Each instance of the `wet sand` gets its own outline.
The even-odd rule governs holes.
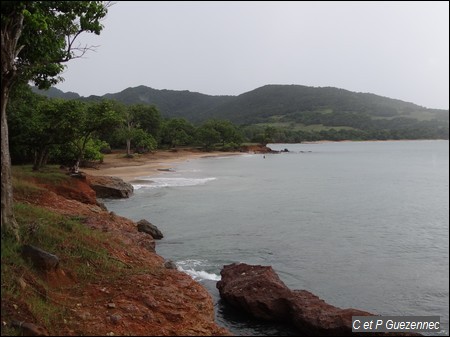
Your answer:
[[[219,151],[209,152],[204,152],[191,149],[184,149],[175,151],[165,151],[161,150],[151,153],[136,155],[132,158],[127,158],[124,152],[114,152],[110,154],[105,154],[103,163],[99,164],[94,168],[82,168],[81,171],[91,175],[102,176],[116,176],[128,182],[133,180],[138,177],[156,175],[160,173],[171,169],[178,164],[189,160],[207,157],[214,157],[234,155],[239,155],[239,152],[223,152]]]

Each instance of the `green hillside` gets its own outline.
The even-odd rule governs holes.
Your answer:
[[[448,110],[432,110],[411,103],[366,93],[357,93],[342,89],[327,87],[311,87],[296,85],[267,85],[238,96],[233,100],[216,107],[211,113],[214,117],[225,116],[232,121],[239,123],[251,123],[268,121],[275,116],[283,117],[284,121],[304,122],[306,118],[301,116],[306,114],[309,118],[311,113],[323,115],[342,115],[347,113],[363,114],[375,118],[407,117],[424,120],[439,119],[448,120]]]
[[[118,93],[112,94],[105,94],[102,98],[114,99],[126,104],[144,103],[157,106],[163,116],[168,118],[179,117],[183,117],[189,120],[196,121],[202,121],[210,118],[208,112],[218,106],[233,99],[233,96],[212,96],[194,92],[187,91],[161,90],[154,89],[144,86],[140,86],[132,88],[128,88]]]
[[[346,138],[345,132],[358,131],[348,136],[351,138],[373,138],[395,137],[400,139],[411,138],[441,138],[448,139],[449,110],[430,109],[411,103],[367,93],[359,93],[332,87],[312,87],[297,85],[267,85],[236,96],[214,96],[188,91],[158,90],[143,86],[128,88],[118,93],[79,98],[85,100],[114,99],[127,104],[143,103],[154,105],[158,108],[162,116],[167,118],[182,117],[194,123],[201,123],[209,119],[225,119],[239,125],[258,125],[262,127],[270,127],[297,132],[323,131],[335,130],[340,132],[342,137]],[[63,98],[65,93],[56,93]],[[53,88],[53,98],[56,92]]]
[[[79,99],[81,98],[79,94],[72,92],[64,92],[56,88],[52,87],[51,87],[47,90],[40,90],[36,87],[31,87],[32,91],[36,93],[44,95],[51,98],[73,99]]]

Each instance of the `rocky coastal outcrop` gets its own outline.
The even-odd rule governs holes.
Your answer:
[[[139,232],[135,222],[103,209],[96,204],[95,193],[87,182],[97,179],[91,176],[80,179],[68,179],[58,185],[41,183],[35,193],[15,193],[16,200],[45,210],[60,217],[61,226],[70,221],[78,221],[88,228],[86,239],[96,243],[112,269],[103,271],[95,258],[89,258],[79,252],[68,254],[74,247],[69,240],[54,245],[60,254],[53,250],[45,251],[37,247],[25,245],[22,250],[22,257],[34,267],[24,276],[20,276],[17,281],[22,293],[23,299],[2,296],[2,336],[5,328],[13,327],[20,335],[111,335],[154,335],[159,336],[192,335],[231,335],[227,330],[217,325],[214,320],[214,306],[212,298],[206,289],[186,274],[177,270],[175,265],[166,261],[154,252],[154,239],[145,232]],[[26,291],[35,292],[43,296],[43,304],[48,309],[50,323],[37,320],[27,306]],[[89,275],[88,278],[78,274],[80,270]],[[81,266],[78,271],[72,266]]]
[[[241,147],[241,152],[256,153],[262,154],[269,153],[278,153],[278,151],[275,151],[265,145],[246,145]]]
[[[88,176],[87,180],[92,189],[96,192],[96,196],[99,198],[128,198],[132,195],[134,190],[133,186],[129,183],[125,182],[121,179],[117,177],[109,176]]]
[[[347,309],[342,309],[327,303],[315,295],[305,290],[292,290],[288,288],[270,266],[250,265],[242,263],[223,266],[221,273],[222,278],[217,284],[221,298],[233,306],[240,309],[257,318],[272,321],[281,321],[292,323],[298,330],[299,334],[313,336],[343,336],[352,335],[352,316],[374,316],[375,314],[351,308]],[[400,333],[390,334],[386,335],[407,335]],[[368,336],[367,332],[361,335]],[[408,334],[412,336],[421,334]]]
[[[65,197],[66,199],[79,201],[84,204],[90,204],[94,205],[98,204],[96,198],[96,193],[87,183],[87,176],[83,174],[79,174],[76,178],[65,180],[60,181],[56,184],[43,181],[40,181],[37,177],[33,182],[34,184],[43,188],[49,191]]]
[[[274,271],[271,267],[257,266],[253,266],[245,264],[232,264],[224,266],[221,272],[221,279],[217,284],[221,297],[233,306],[240,308],[257,318],[274,321],[283,321],[287,320],[289,312],[289,299],[291,292]]]

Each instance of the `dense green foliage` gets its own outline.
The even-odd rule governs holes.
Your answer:
[[[270,141],[281,142],[294,142],[323,140],[420,139],[448,139],[449,110],[429,109],[410,103],[366,93],[357,93],[331,87],[319,88],[296,85],[268,85],[237,96],[211,96],[185,91],[157,90],[143,86],[127,89],[115,94],[108,94],[102,97],[114,98],[126,104],[146,103],[155,105],[160,110],[163,117],[183,118],[192,123],[202,123],[211,119],[226,119],[242,127],[247,140],[257,141],[262,143]],[[50,94],[56,97],[65,95],[54,88]],[[86,100],[96,100],[101,98],[92,96]],[[214,138],[214,133],[210,132],[210,137]],[[75,93],[70,93],[72,98]],[[267,127],[271,128],[269,133]]]
[[[10,127],[10,152],[14,163],[33,162],[36,171],[46,164],[48,160],[62,164],[73,165],[77,162],[86,159],[101,159],[100,149],[104,145],[98,137],[100,132],[104,132],[116,127],[121,121],[121,116],[113,109],[114,104],[109,101],[86,103],[76,100],[50,99],[31,93],[27,86],[16,87],[8,108],[8,123]]]
[[[23,25],[19,32],[19,51],[14,62],[20,79],[26,81],[31,80],[41,88],[46,88],[60,81],[61,77],[57,76],[65,69],[64,63],[73,58],[81,57],[90,48],[78,46],[75,41],[82,32],[90,32],[99,35],[103,27],[100,21],[107,13],[108,4],[101,1],[2,1],[1,10],[2,27],[11,32],[23,21]]]
[[[210,120],[197,127],[183,119],[162,119],[158,109],[154,106],[142,104],[125,105],[119,102],[109,100],[93,101],[67,100],[59,98],[49,98],[33,93],[29,86],[19,86],[14,90],[8,110],[8,121],[11,130],[10,134],[11,154],[13,163],[33,163],[33,169],[38,170],[48,163],[61,164],[73,166],[89,162],[102,160],[102,151],[112,147],[127,150],[127,155],[132,157],[134,152],[140,153],[154,150],[158,147],[197,146],[202,147],[206,150],[220,149],[229,150],[237,149],[243,140],[242,132],[229,121],[219,120]]]
[[[116,109],[121,117],[121,123],[118,128],[108,130],[111,136],[105,135],[107,139],[114,145],[126,143],[127,153],[128,156],[132,156],[131,149],[132,144],[139,152],[144,152],[156,149],[157,143],[154,136],[159,133],[161,122],[159,111],[153,106],[138,104],[126,106],[118,102],[114,103]]]
[[[172,148],[179,146],[185,146],[194,143],[196,129],[192,124],[185,119],[181,118],[171,118],[163,121],[160,136],[160,141],[162,146],[168,146]]]
[[[242,135],[235,125],[228,121],[212,119],[212,120],[207,121],[203,124],[197,129],[197,139],[202,145],[205,149],[209,149],[213,147],[216,143],[220,143],[222,146],[227,148],[228,150],[235,149],[242,143],[243,139]]]
[[[65,68],[64,63],[72,59],[83,56],[91,48],[74,43],[83,32],[99,34],[103,27],[99,20],[105,17],[110,3],[99,1],[1,1],[1,27],[0,31],[1,41],[1,137],[1,223],[2,235],[14,236],[16,240],[20,241],[18,224],[14,217],[12,180],[11,175],[11,158],[9,148],[9,135],[7,113],[7,108],[11,92],[17,84],[33,81],[39,88],[47,88],[63,79],[59,75]],[[35,164],[40,165],[45,160],[48,144],[37,150],[41,152],[36,157]],[[62,106],[52,106],[48,110],[58,110]],[[54,139],[52,143],[58,141]]]

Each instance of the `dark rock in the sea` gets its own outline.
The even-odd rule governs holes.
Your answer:
[[[327,303],[315,295],[305,290],[293,290],[290,298],[291,320],[293,323],[302,333],[312,335],[337,336],[352,335],[352,316],[375,316],[374,314],[356,309],[342,309]]]
[[[133,186],[129,183],[125,182],[121,179],[117,177],[103,176],[89,176],[88,180],[91,187],[95,191],[98,198],[128,198],[132,195],[134,190]]]
[[[221,272],[221,280],[217,284],[221,297],[234,306],[241,308],[250,314],[258,318],[275,321],[289,320],[289,304],[288,299],[290,295],[290,291],[270,266],[253,266],[245,264],[232,264],[224,266]]]
[[[40,270],[45,271],[53,271],[57,269],[59,265],[59,259],[57,256],[47,252],[39,248],[29,245],[24,245],[22,248],[22,256],[26,259],[30,260],[34,266]]]
[[[158,240],[163,238],[163,234],[161,232],[157,227],[146,220],[144,219],[141,220],[137,222],[137,227],[139,232],[144,232],[150,234],[154,239]]]
[[[355,309],[342,309],[327,303],[315,295],[305,290],[291,290],[281,281],[271,266],[265,266],[241,264],[232,264],[224,266],[221,272],[221,280],[217,284],[221,298],[230,304],[245,311],[257,318],[273,321],[283,321],[293,323],[301,335],[328,336],[344,336],[352,334],[352,316],[376,316],[375,314]],[[403,333],[377,333],[378,335],[401,336],[409,335],[414,336],[421,335],[416,333],[407,334]],[[370,334],[362,333],[367,336]]]

